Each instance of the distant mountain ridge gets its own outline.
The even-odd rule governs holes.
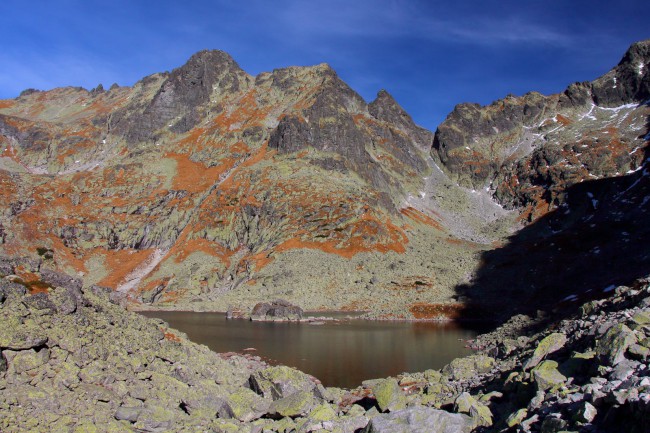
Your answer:
[[[0,101],[0,181],[3,206],[0,210],[0,252],[6,270],[28,285],[46,268],[84,277],[84,283],[104,285],[129,298],[138,308],[159,307],[223,310],[230,306],[249,307],[259,301],[282,297],[309,309],[360,309],[381,317],[428,318],[452,315],[463,308],[464,287],[482,274],[478,257],[507,242],[506,237],[517,229],[567,205],[566,191],[580,182],[643,173],[650,111],[650,40],[632,45],[617,67],[592,83],[573,83],[563,94],[546,96],[536,93],[503,99],[485,107],[460,103],[434,133],[419,127],[385,90],[369,105],[326,65],[284,68],[250,77],[226,52],[202,50],[172,72],[149,75],[131,87],[66,88],[24,92],[16,99]],[[468,290],[476,301],[481,288]],[[645,207],[643,195],[635,198]]]

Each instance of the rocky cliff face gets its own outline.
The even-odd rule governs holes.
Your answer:
[[[523,218],[532,221],[563,203],[562,193],[567,187],[586,180],[619,176],[638,169],[643,162],[649,111],[647,103],[650,98],[650,41],[644,41],[633,44],[616,67],[606,74],[592,82],[571,84],[562,94],[547,96],[532,92],[521,97],[510,96],[485,107],[474,104],[460,104],[437,129],[432,150],[434,157],[440,160],[450,175],[460,183],[475,189],[489,188],[501,204],[509,208],[524,208]]]
[[[259,301],[284,298],[305,308],[370,309],[377,315],[429,318],[460,308],[457,299],[484,289],[460,290],[486,274],[479,259],[486,256],[522,223],[532,223],[550,212],[566,210],[570,187],[581,182],[639,175],[643,185],[647,180],[642,169],[648,137],[648,41],[633,45],[616,68],[594,82],[573,84],[563,94],[546,96],[535,93],[503,99],[485,107],[461,103],[434,134],[419,127],[385,90],[369,105],[326,65],[284,68],[250,77],[226,52],[204,51],[193,55],[186,64],[170,72],[150,75],[131,87],[68,88],[24,92],[17,99],[0,101],[0,196],[0,249],[16,275],[28,284],[36,270],[49,269],[83,277],[85,287],[96,283],[128,295],[141,309],[149,305],[224,310],[231,306],[249,309]],[[591,216],[590,199],[583,197],[577,207],[583,220]],[[643,208],[645,197],[635,193],[633,201]]]
[[[97,283],[131,295],[135,303],[166,305],[191,302],[193,307],[225,310],[230,305],[249,308],[260,300],[283,297],[308,308],[393,308],[384,312],[407,311],[415,301],[449,302],[454,282],[471,270],[465,245],[450,244],[451,252],[439,247],[437,252],[464,262],[464,267],[451,262],[438,264],[441,276],[430,275],[438,256],[421,259],[434,243],[444,243],[449,235],[434,218],[404,205],[407,197],[416,195],[431,167],[427,160],[432,134],[418,127],[390,95],[383,90],[370,105],[338,78],[330,66],[292,67],[250,77],[224,52],[206,51],[193,55],[186,64],[172,72],[150,75],[130,88],[114,86],[109,90],[72,88],[24,92],[19,98],[0,102],[0,178],[3,185],[2,253],[14,259],[40,259],[38,251],[49,251],[43,266],[84,277],[86,284]],[[396,289],[409,293],[396,310],[389,299]],[[29,280],[28,271],[17,270],[22,278]]]

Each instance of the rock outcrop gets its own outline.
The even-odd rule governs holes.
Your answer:
[[[252,310],[249,318],[254,321],[262,321],[266,320],[275,321],[293,321],[302,319],[303,315],[303,310],[298,306],[292,304],[284,300],[275,300],[268,303],[264,302],[256,304]]]
[[[484,107],[477,104],[459,104],[437,129],[432,151],[450,174],[462,184],[475,189],[490,188],[501,203],[509,207],[528,208],[527,217],[535,219],[562,203],[562,191],[574,184],[590,179],[616,176],[638,168],[643,161],[644,134],[638,132],[647,129],[648,103],[650,96],[650,40],[633,44],[616,67],[606,74],[592,82],[571,84],[562,94],[547,96],[532,92],[520,97],[509,96]]]

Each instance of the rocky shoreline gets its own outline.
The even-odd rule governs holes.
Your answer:
[[[370,380],[351,390],[323,387],[317,379],[289,367],[270,366],[254,355],[218,354],[192,342],[161,320],[149,319],[124,309],[111,293],[98,287],[82,288],[72,279],[59,279],[54,289],[32,294],[24,286],[5,278],[0,280],[0,352],[0,432],[46,431],[231,432],[406,432],[417,431],[438,432],[501,431],[506,432],[613,431],[648,432],[648,426],[643,421],[650,413],[650,279],[639,280],[629,287],[617,287],[605,299],[589,301],[562,318],[516,316],[492,332],[476,338],[477,354],[455,360],[443,368],[382,379]]]

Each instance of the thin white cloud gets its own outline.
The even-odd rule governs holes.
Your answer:
[[[375,37],[410,37],[434,41],[452,41],[482,45],[509,43],[549,43],[564,45],[570,43],[570,36],[554,29],[531,21],[525,17],[515,15],[505,16],[491,15],[468,17],[450,15],[447,10],[436,16],[432,16],[414,3],[397,0],[358,0],[354,2],[333,0],[326,2],[289,2],[281,16],[284,31],[293,32],[306,39],[317,37],[352,37],[356,36]]]

